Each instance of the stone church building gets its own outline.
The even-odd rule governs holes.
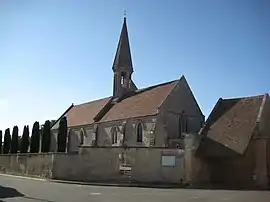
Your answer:
[[[119,41],[112,68],[114,74],[113,81],[113,96],[104,98],[77,105],[71,105],[59,118],[52,127],[52,136],[51,151],[57,151],[57,131],[60,119],[66,115],[68,126],[67,152],[78,151],[79,146],[98,146],[102,147],[106,146],[149,147],[164,147],[179,148],[183,147],[183,133],[198,133],[202,126],[205,118],[184,76],[182,76],[178,79],[140,89],[135,84],[132,78],[132,74],[134,70],[132,62],[126,19],[125,17],[123,24]]]

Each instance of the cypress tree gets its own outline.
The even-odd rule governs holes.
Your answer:
[[[39,151],[39,145],[40,137],[39,122],[36,121],[33,125],[32,132],[31,141],[30,148],[30,152],[33,153],[38,153]]]
[[[28,150],[27,151],[31,150],[30,149],[31,138],[30,135],[29,125],[27,125],[26,128],[26,132],[28,135]]]
[[[20,148],[20,152],[22,153],[26,153],[28,152],[29,144],[29,128],[28,130],[27,126],[24,126],[22,138]]]
[[[18,126],[14,126],[13,128],[12,135],[11,146],[10,153],[17,153],[18,149]]]
[[[4,154],[8,154],[10,152],[11,138],[10,134],[10,130],[9,128],[5,130],[4,139],[3,152]]]
[[[2,154],[2,130],[0,130],[0,154]]]
[[[50,148],[50,144],[51,136],[50,126],[51,124],[49,120],[47,120],[44,125],[42,132],[42,146],[41,151],[44,152],[49,152]]]
[[[66,147],[67,131],[67,121],[66,117],[62,117],[59,123],[58,132],[58,152],[64,152],[66,151]]]

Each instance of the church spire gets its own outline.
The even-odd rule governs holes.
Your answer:
[[[118,44],[117,50],[112,68],[114,72],[121,71],[121,70],[126,71],[130,73],[134,72],[133,71],[132,61],[128,35],[126,19],[126,12],[124,15],[124,20],[120,37]]]
[[[123,95],[127,92],[134,90],[134,84],[131,77],[133,72],[133,68],[132,63],[131,54],[128,36],[126,21],[126,16],[124,16],[124,20],[120,37],[118,44],[117,50],[114,61],[112,69],[113,69],[114,75],[113,96],[115,97],[119,97]]]

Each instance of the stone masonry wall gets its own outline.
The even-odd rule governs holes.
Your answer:
[[[6,155],[2,154],[1,156],[0,154],[0,172],[3,173],[19,175],[23,175],[40,177],[45,178],[50,178],[53,164],[53,155],[51,154],[12,154]]]
[[[126,180],[126,176],[120,170],[122,163],[121,157],[125,156],[126,161],[131,170],[129,173],[129,180],[137,182],[154,183],[185,183],[185,154],[183,150],[179,149],[151,148],[130,148],[126,149],[114,147],[99,148],[81,147],[79,155],[69,156],[56,156],[55,159],[52,173],[52,177],[56,179],[66,180],[93,181],[121,181]],[[162,165],[163,156],[175,159],[175,165]]]
[[[113,181],[122,182],[127,180],[136,182],[149,183],[174,183],[181,184],[191,180],[188,173],[192,171],[187,165],[192,154],[187,155],[184,150],[180,149],[156,148],[144,148],[130,147],[125,149],[120,147],[100,147],[96,148],[88,147],[80,147],[79,152],[74,154],[66,153],[31,154],[0,155],[0,172],[18,175],[23,175],[64,180],[87,181],[99,181],[108,182]],[[123,168],[131,170],[123,172]]]

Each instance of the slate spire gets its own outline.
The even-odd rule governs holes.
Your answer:
[[[129,40],[128,33],[127,29],[126,16],[124,16],[124,20],[121,32],[120,38],[118,44],[117,50],[112,68],[114,72],[124,71],[127,72],[132,73],[133,71],[133,69],[131,55]]]

